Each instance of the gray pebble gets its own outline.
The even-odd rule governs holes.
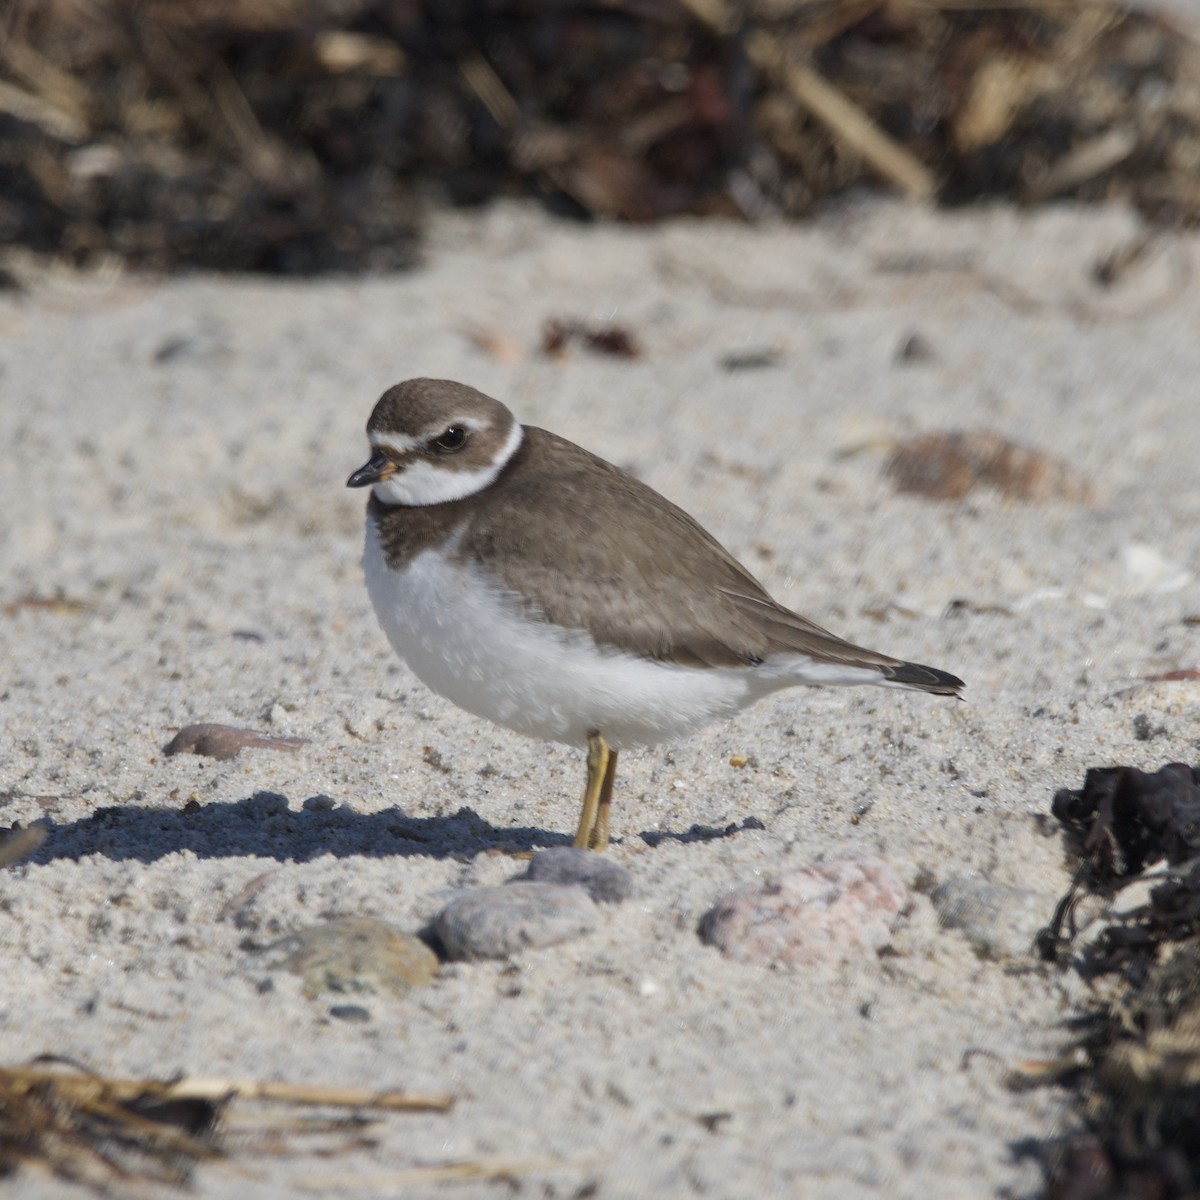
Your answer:
[[[545,850],[535,855],[524,874],[516,879],[579,886],[597,903],[619,903],[629,897],[633,890],[633,878],[625,868],[595,852],[563,846]]]
[[[359,1005],[346,1004],[332,1006],[329,1011],[331,1016],[336,1019],[352,1023],[365,1023],[370,1021],[371,1017],[370,1011]]]
[[[592,931],[597,922],[597,908],[581,887],[531,881],[474,889],[451,903],[435,917],[432,927],[451,960],[466,960],[508,957],[522,950],[552,945]]]
[[[1049,923],[1055,909],[1055,898],[1029,890],[993,884],[978,878],[956,877],[933,889],[930,898],[942,927],[961,930],[978,954],[990,959],[1026,957],[1034,953],[1034,941],[1039,930]]]

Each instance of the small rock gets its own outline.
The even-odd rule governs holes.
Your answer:
[[[359,1005],[346,1004],[332,1006],[329,1011],[331,1016],[339,1020],[354,1023],[365,1023],[370,1021],[371,1017],[370,1011]]]
[[[562,846],[541,851],[531,860],[525,873],[515,879],[582,887],[595,903],[618,903],[628,898],[633,892],[633,878],[625,868],[595,852]]]
[[[1140,741],[1149,741],[1158,736],[1167,736],[1169,731],[1163,723],[1156,726],[1152,724],[1147,714],[1139,713],[1133,717],[1132,726],[1134,737]]]
[[[351,993],[388,993],[399,997],[433,978],[438,968],[438,958],[423,941],[386,922],[371,918],[341,918],[303,929],[271,947],[285,955],[280,965],[302,978],[306,994],[314,996],[322,992]]]
[[[903,337],[898,345],[895,357],[896,362],[903,364],[929,362],[936,359],[936,355],[929,341],[921,333],[913,332]]]
[[[183,362],[202,364],[216,361],[230,355],[228,340],[223,331],[215,328],[198,328],[188,332],[169,336],[160,343],[153,352],[152,360],[157,366]]]
[[[1036,953],[1034,944],[1039,931],[1049,923],[1055,908],[1055,899],[1027,889],[992,884],[978,878],[958,877],[949,880],[932,890],[930,898],[943,928],[960,930],[978,954],[990,960],[1030,956]]]
[[[1169,559],[1156,547],[1140,543],[1132,543],[1121,548],[1120,555],[1133,595],[1163,595],[1182,589],[1192,581],[1193,575],[1183,564]]]
[[[699,929],[701,939],[736,961],[775,965],[802,965],[841,960],[859,950],[876,951],[888,942],[895,919],[907,901],[907,891],[897,873],[882,860],[867,858],[809,866],[790,873],[771,883],[751,883],[725,895],[702,918]]]
[[[433,928],[450,959],[465,960],[507,957],[522,950],[553,945],[591,931],[597,923],[597,908],[583,888],[553,883],[528,881],[475,889],[451,903],[434,919]]]
[[[777,348],[767,347],[745,351],[728,353],[720,358],[719,365],[723,370],[731,372],[767,369],[777,366],[783,361],[783,355]]]

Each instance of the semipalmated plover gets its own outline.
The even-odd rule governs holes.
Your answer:
[[[464,709],[526,735],[588,747],[587,779],[575,846],[600,850],[606,847],[617,752],[685,735],[785,687],[803,684],[875,684],[957,696],[964,683],[946,672],[855,646],[782,606],[687,513],[618,468],[551,432],[519,424],[506,406],[469,386],[449,381],[416,378],[385,391],[366,424],[372,455],[348,480],[348,487],[373,487],[367,510],[364,569],[373,608],[393,648],[423,683]]]

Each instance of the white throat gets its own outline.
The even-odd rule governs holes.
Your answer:
[[[448,459],[444,467],[436,461],[420,460],[412,463],[386,480],[373,485],[373,492],[380,501],[388,505],[425,506],[460,500],[481,491],[493,482],[518,449],[523,439],[523,427],[514,420],[511,431],[496,455],[487,465],[474,470],[457,470]],[[394,445],[396,438],[382,434],[379,442]]]

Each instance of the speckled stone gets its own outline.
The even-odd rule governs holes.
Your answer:
[[[1056,898],[1030,890],[994,884],[973,877],[956,877],[933,889],[930,898],[942,927],[961,931],[979,954],[991,960],[1035,955],[1034,941],[1039,931],[1049,924],[1055,910]]]
[[[625,868],[595,852],[565,846],[548,849],[536,854],[530,862],[525,873],[516,879],[577,886],[583,888],[596,903],[620,903],[633,893],[633,878]]]
[[[895,919],[907,902],[907,890],[896,872],[880,859],[864,858],[809,866],[788,874],[771,883],[750,883],[723,896],[702,918],[699,929],[701,939],[736,961],[769,965],[803,965],[860,957],[876,951],[888,942]]]
[[[528,881],[474,889],[449,904],[433,921],[433,930],[441,941],[448,958],[458,960],[505,958],[524,950],[556,944],[589,932],[597,925],[598,910],[583,888],[552,883]]]
[[[346,993],[388,993],[399,997],[433,978],[438,968],[438,958],[424,942],[386,922],[371,918],[343,918],[329,921],[299,931],[275,944],[273,948],[282,956],[280,965],[302,977],[306,994],[314,996],[323,992]]]

